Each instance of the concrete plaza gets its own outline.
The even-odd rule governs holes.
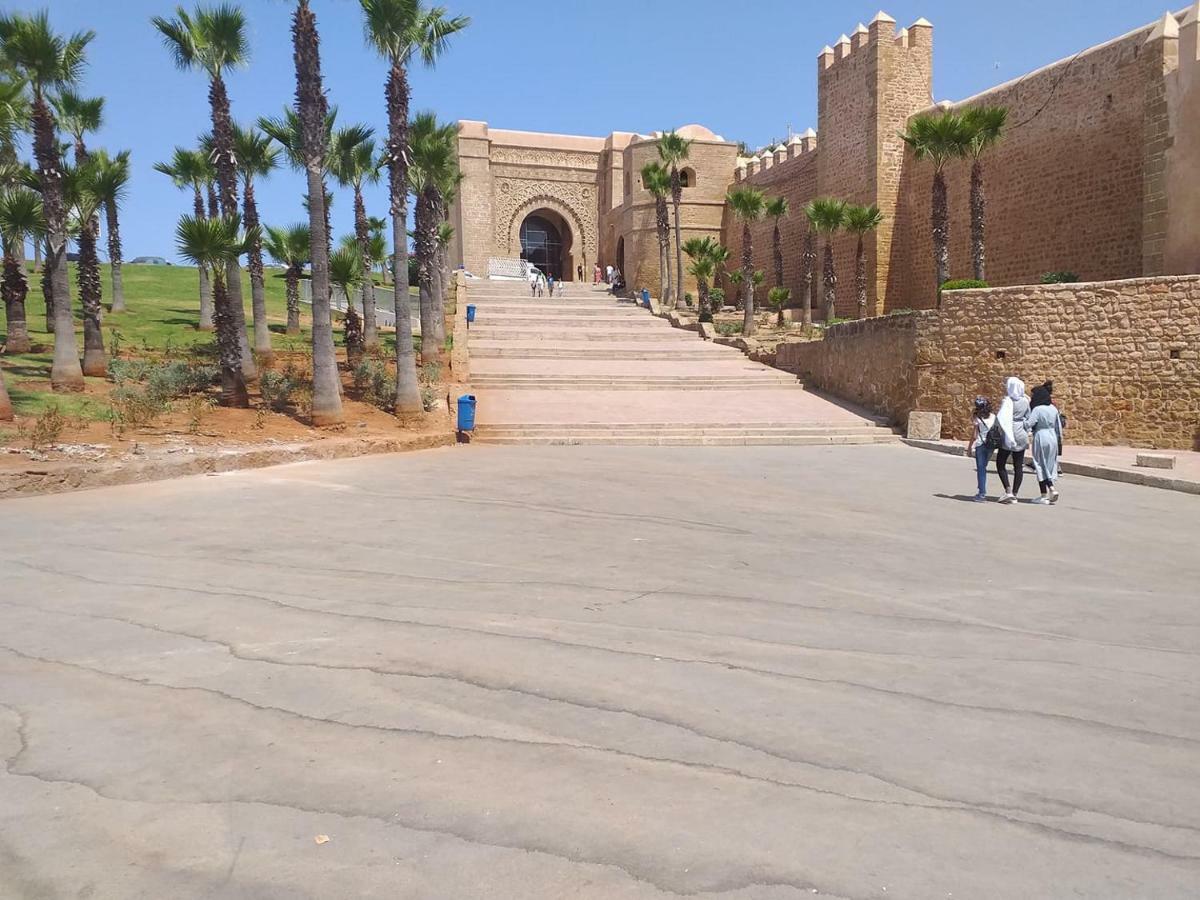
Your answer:
[[[969,462],[902,446],[707,448],[477,446],[321,463],[5,502],[0,514],[0,898],[657,898],[681,895],[729,898],[1184,898],[1200,893],[1200,505],[1188,495],[1068,476],[1059,507],[972,505]]]

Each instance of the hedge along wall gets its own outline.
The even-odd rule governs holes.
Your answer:
[[[1030,388],[1048,378],[1055,380],[1055,402],[1069,418],[1069,440],[1076,442],[1200,450],[1200,276],[1179,276],[1059,285],[1037,285],[948,292],[939,311],[871,319],[831,327],[822,343],[780,345],[779,363],[816,386],[904,423],[911,409],[943,412],[943,436],[964,439],[969,435],[971,400],[979,393],[999,404],[1007,376],[1017,374]]]

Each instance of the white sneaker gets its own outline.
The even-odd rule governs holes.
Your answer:
[[[1042,496],[1030,501],[1034,504],[1039,505],[1051,505],[1051,500],[1044,496]]]
[[[1016,502],[1015,496],[1011,493],[1005,493],[999,501],[1002,504],[1011,504]]]
[[[1055,488],[1051,487],[1049,493],[1050,503],[1052,504],[1056,503],[1059,499],[1060,494]]]

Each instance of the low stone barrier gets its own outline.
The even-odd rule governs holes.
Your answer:
[[[972,398],[981,394],[999,403],[1007,376],[1021,376],[1029,388],[1049,378],[1055,382],[1055,403],[1068,416],[1072,442],[1092,444],[1124,444],[1155,448],[1200,449],[1200,276],[1164,276],[1103,282],[1021,286],[946,292],[941,310],[885,316],[831,326],[821,342],[780,345],[776,364],[812,385],[884,415],[900,425],[914,409],[942,412],[944,436],[964,439],[969,433]]]

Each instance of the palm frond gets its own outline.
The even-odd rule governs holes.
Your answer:
[[[760,190],[747,187],[742,187],[729,192],[726,199],[735,216],[742,221],[752,221],[761,219],[765,211],[765,194]]]
[[[0,233],[6,244],[20,243],[28,239],[39,240],[45,233],[45,223],[40,195],[28,188],[18,187],[3,192],[0,196]]]
[[[844,210],[843,217],[843,226],[846,231],[856,234],[864,234],[877,228],[883,221],[883,214],[875,204],[865,206],[857,205],[847,205]]]
[[[786,197],[780,196],[774,196],[766,199],[765,210],[766,216],[777,220],[786,217],[789,211],[789,203]]]
[[[831,235],[841,228],[844,224],[847,204],[841,200],[826,197],[812,200],[807,206],[805,212],[809,220],[818,231]]]

